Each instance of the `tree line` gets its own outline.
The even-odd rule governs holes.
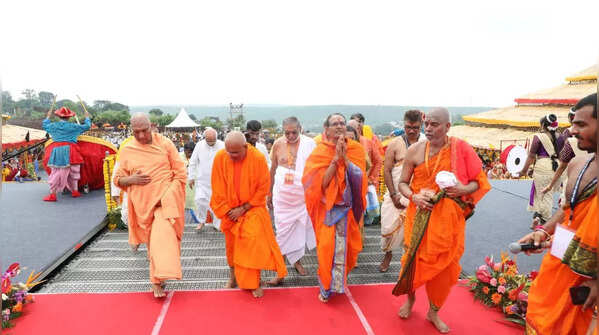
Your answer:
[[[21,92],[22,97],[15,100],[9,91],[1,91],[2,105],[2,113],[10,115],[12,124],[33,128],[41,128],[41,121],[45,118],[48,111],[54,103],[54,110],[65,107],[76,113],[79,119],[83,121],[84,111],[83,104],[86,110],[91,114],[92,122],[98,125],[109,124],[115,127],[120,124],[130,125],[130,107],[121,103],[108,100],[96,100],[91,104],[84,101],[80,102],[67,99],[55,100],[57,95],[48,91],[37,91],[33,89],[26,89]],[[217,117],[208,116],[198,120],[194,114],[189,114],[190,118],[196,122],[200,128],[210,127],[222,130],[225,126],[230,129],[238,128],[244,131],[246,121],[243,115],[238,115],[232,119],[222,121]],[[175,116],[164,112],[160,109],[155,108],[148,111],[150,120],[161,128],[169,124],[174,120]],[[276,132],[278,126],[275,120],[262,120],[263,129],[267,129],[272,132]]]

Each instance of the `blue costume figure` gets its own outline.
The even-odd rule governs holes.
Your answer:
[[[85,122],[81,125],[67,121],[76,114],[67,108],[63,107],[53,113],[61,119],[57,122],[50,122],[50,118],[52,111],[49,111],[47,117],[42,124],[43,128],[52,138],[54,142],[45,150],[51,150],[50,157],[48,161],[47,166],[51,168],[51,172],[48,181],[50,188],[50,194],[43,199],[45,201],[57,201],[56,195],[57,191],[62,191],[65,187],[72,193],[72,197],[80,197],[80,193],[78,190],[78,181],[80,178],[80,167],[83,162],[83,158],[79,150],[77,143],[77,137],[91,127],[91,121],[89,117],[89,113],[85,113]]]

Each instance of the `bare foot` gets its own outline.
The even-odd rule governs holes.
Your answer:
[[[230,268],[230,277],[226,285],[225,284],[225,288],[233,288],[237,287],[236,279],[235,276],[234,272],[234,268]]]
[[[200,222],[202,223],[199,223],[195,229],[197,232],[201,231],[205,224],[206,223]]]
[[[299,260],[294,264],[294,267],[299,274],[299,275],[304,276],[308,275],[305,269],[302,265]]]
[[[401,306],[399,311],[398,314],[400,318],[405,319],[409,318],[411,314],[413,306],[415,302],[415,297],[411,297],[409,296],[407,301]]]
[[[267,282],[267,285],[272,286],[277,286],[281,284],[283,282],[284,278],[275,278]]]
[[[321,302],[326,303],[328,302],[328,298],[325,298],[320,292],[318,295],[318,298]]]
[[[445,334],[450,332],[450,328],[440,319],[437,312],[432,310],[428,310],[430,311],[427,314],[426,319],[432,323],[437,329],[440,333]]]
[[[392,257],[392,252],[386,252],[383,260],[379,267],[379,271],[383,273],[388,271]]]
[[[155,298],[161,298],[166,296],[166,295],[163,288],[164,283],[159,283],[161,284],[152,284],[151,288]]]
[[[255,298],[259,298],[263,296],[264,294],[263,289],[260,287],[256,288],[258,289],[252,290],[252,294],[254,297]]]
[[[139,244],[130,244],[129,247],[130,245],[130,249],[132,252],[136,252],[138,250],[139,246]]]
[[[225,288],[233,288],[237,287],[237,284],[235,278],[230,278],[225,286]]]

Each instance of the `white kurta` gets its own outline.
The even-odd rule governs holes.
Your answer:
[[[128,225],[128,215],[127,194],[126,192],[122,192],[121,214],[121,218],[122,222],[126,225]],[[121,189],[114,184],[114,175],[117,170],[118,170],[119,164],[117,160],[114,165],[110,181],[111,183],[111,197],[117,197],[121,195]]]
[[[208,145],[204,139],[196,144],[195,148],[189,161],[188,176],[188,180],[195,180],[195,199],[197,211],[197,216],[199,221],[205,223],[207,215],[207,211],[211,211],[214,227],[220,230],[220,220],[214,214],[209,205],[210,200],[212,193],[211,180],[212,168],[215,156],[217,152],[225,147],[223,141],[219,140],[212,146]]]
[[[269,170],[271,166],[271,161],[270,156],[266,147],[263,143],[257,142],[255,146],[266,158],[267,163]]]
[[[317,144],[311,138],[301,135],[296,161],[296,167],[294,171],[282,166],[278,166],[275,175],[275,180],[273,190],[273,202],[276,233],[276,238],[281,251],[287,258],[292,265],[304,256],[306,247],[310,250],[316,247],[316,243],[315,236],[312,224],[306,209],[302,179],[304,167],[307,159]],[[290,172],[294,174],[294,180],[293,184],[285,184],[285,174]]]

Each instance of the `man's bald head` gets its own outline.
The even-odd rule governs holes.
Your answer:
[[[451,123],[451,119],[449,111],[446,108],[438,107],[430,110],[426,115],[426,119],[432,118],[442,123]]]
[[[425,134],[427,138],[432,144],[437,145],[443,145],[445,142],[451,125],[450,112],[445,108],[432,108],[426,115],[424,121],[425,130]]]
[[[247,151],[247,147],[246,138],[244,134],[238,131],[229,132],[225,138],[225,149],[232,160],[236,161],[240,161],[244,159]]]
[[[146,114],[142,112],[137,112],[131,117],[130,122],[132,128],[143,126],[144,128],[145,126],[150,127],[151,123],[150,120]]]
[[[135,138],[139,143],[146,144],[151,144],[152,142],[151,122],[146,114],[139,112],[133,115],[130,120],[131,127],[133,134]]]
[[[204,135],[206,143],[210,146],[212,146],[216,143],[217,139],[217,133],[215,129],[209,127],[204,131]]]

